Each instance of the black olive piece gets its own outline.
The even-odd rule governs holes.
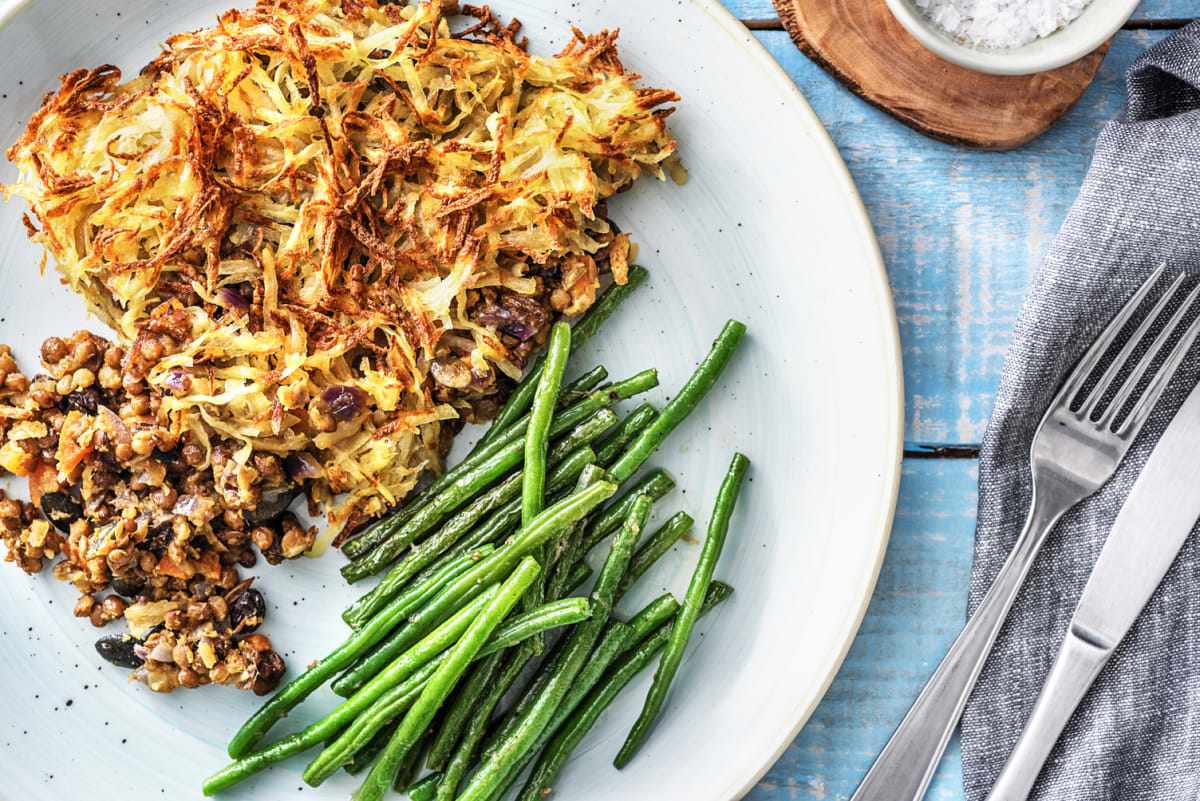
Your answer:
[[[123,465],[116,459],[115,455],[112,451],[103,449],[97,449],[94,454],[108,467],[115,473],[125,475],[127,474]]]
[[[117,666],[134,669],[143,666],[144,660],[136,655],[134,650],[136,646],[141,645],[141,641],[127,633],[120,635],[110,635],[99,638],[95,643],[96,650],[105,660]]]
[[[278,653],[272,650],[267,650],[259,654],[257,668],[259,677],[271,682],[284,674],[286,668],[283,660]]]
[[[264,488],[259,502],[254,509],[243,511],[243,518],[248,526],[255,527],[269,523],[282,515],[301,492],[301,487],[297,484],[288,482],[275,487]]]
[[[146,578],[135,573],[131,573],[126,575],[114,577],[111,582],[112,589],[118,594],[127,598],[133,598],[137,596],[145,586]]]
[[[72,391],[63,398],[64,411],[76,410],[82,413],[95,416],[98,407],[102,401],[100,394],[94,388],[88,387],[83,389]]]
[[[160,557],[165,553],[173,537],[172,525],[168,522],[149,527],[146,537],[141,546],[155,555],[155,556]]]
[[[260,592],[252,588],[248,588],[232,602],[229,609],[230,623],[234,630],[243,633],[249,633],[255,631],[264,620],[266,609],[265,600]]]
[[[182,462],[182,444],[177,444],[172,448],[166,451],[156,448],[154,449],[153,454],[156,459],[166,465],[174,465]]]
[[[80,502],[66,492],[47,492],[42,495],[40,505],[45,515],[55,527],[64,533],[69,533],[70,524],[84,515],[83,508]]]

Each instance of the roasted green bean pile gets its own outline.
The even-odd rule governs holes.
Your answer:
[[[475,451],[392,514],[371,524],[343,549],[351,560],[341,571],[351,583],[385,571],[383,579],[342,614],[352,632],[342,644],[279,690],[234,736],[227,749],[234,761],[204,781],[204,794],[217,794],[267,767],[309,749],[320,748],[302,775],[314,787],[340,770],[364,777],[353,801],[377,801],[392,787],[418,801],[498,801],[531,765],[518,801],[541,801],[573,750],[620,691],[657,657],[660,661],[641,713],[613,762],[619,768],[633,758],[660,711],[697,620],[734,591],[713,577],[749,460],[735,453],[714,505],[697,566],[682,602],[665,593],[623,621],[613,611],[626,592],[692,528],[693,518],[680,511],[643,539],[652,506],[676,486],[670,475],[656,468],[637,475],[655,450],[713,388],[746,333],[742,322],[728,321],[691,377],[661,411],[646,402],[621,419],[612,406],[658,386],[654,369],[609,384],[601,366],[565,383],[569,357],[646,277],[645,269],[632,267],[627,285],[613,285],[575,325],[555,324],[543,362],[529,371]],[[269,745],[260,745],[270,728],[329,680],[344,700],[330,715]],[[569,596],[590,577],[587,554],[607,540],[607,555],[587,597]],[[423,763],[429,772],[414,783]]]

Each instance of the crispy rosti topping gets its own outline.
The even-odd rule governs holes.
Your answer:
[[[7,154],[22,170],[22,181],[6,189],[27,199],[39,225],[26,218],[32,238],[45,246],[69,284],[132,350],[125,369],[163,393],[161,413],[204,443],[221,438],[285,457],[303,453],[320,476],[316,500],[327,503],[340,491],[351,495],[331,516],[335,523],[377,512],[400,499],[437,458],[441,422],[470,413],[470,398],[493,392],[500,375],[516,378],[551,314],[506,328],[494,312],[520,306],[504,299],[525,298],[546,310],[574,314],[592,303],[602,268],[621,280],[629,242],[611,230],[602,202],[647,171],[657,176],[676,146],[664,128],[671,91],[640,88],[618,59],[614,33],[580,34],[556,57],[536,57],[485,9],[463,8],[476,22],[454,34],[438,3],[405,8],[369,0],[262,0],[253,10],[225,12],[212,29],[174,36],[159,57],[130,82],[112,65],[65,75]]]

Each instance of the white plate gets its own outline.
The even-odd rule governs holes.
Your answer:
[[[754,463],[717,576],[738,588],[732,599],[702,623],[656,730],[632,764],[618,774],[609,764],[640,703],[649,677],[642,675],[606,714],[559,778],[560,797],[574,801],[638,798],[726,801],[746,793],[799,730],[836,672],[864,612],[885,547],[895,502],[902,437],[902,387],[896,321],[877,245],[848,173],[818,120],[784,72],[729,13],[712,1],[496,0],[497,12],[523,20],[535,51],[556,52],[575,24],[586,30],[620,27],[623,61],[654,85],[675,88],[684,99],[670,121],[691,178],[683,187],[646,180],[611,204],[612,216],[641,243],[640,259],[654,276],[577,361],[604,363],[615,377],[653,364],[661,370],[662,387],[650,397],[661,403],[684,380],[727,316],[747,321],[751,335],[716,390],[652,461],[673,471],[682,489],[659,504],[658,519],[682,507],[703,523],[731,452],[742,449]],[[10,564],[0,568],[0,740],[1,796],[8,799],[197,798],[202,777],[225,764],[225,741],[259,702],[253,695],[221,687],[157,696],[100,660],[91,645],[99,632],[69,614],[75,593],[46,574],[30,580]],[[152,57],[169,33],[208,26],[228,0],[35,0],[0,30],[0,142],[13,142],[40,97],[67,70],[114,61],[131,74]],[[355,594],[337,576],[341,555],[258,569],[271,608],[265,630],[287,658],[292,675],[344,638],[337,614]],[[31,372],[41,339],[86,325],[79,300],[36,271],[40,253],[26,242],[17,200],[0,205],[0,334]],[[342,773],[316,791],[299,781],[306,760],[298,757],[227,793],[237,799],[346,798],[357,782]],[[664,588],[682,591],[699,549],[684,543],[623,604],[627,612]],[[324,690],[303,708],[327,711],[335,698]],[[278,729],[286,732],[313,715],[302,711]]]

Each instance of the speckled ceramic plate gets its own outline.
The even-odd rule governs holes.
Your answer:
[[[612,216],[641,243],[640,259],[654,276],[577,362],[603,362],[614,376],[657,365],[663,385],[651,398],[661,402],[683,381],[727,316],[746,320],[751,330],[739,358],[711,396],[653,460],[673,472],[682,490],[660,504],[660,517],[682,507],[703,522],[732,450],[744,450],[755,464],[716,575],[738,588],[734,598],[702,622],[656,730],[636,760],[620,773],[609,764],[642,699],[648,676],[631,685],[582,745],[558,781],[559,797],[576,801],[640,798],[728,801],[745,793],[793,737],[829,684],[862,617],[885,547],[896,496],[902,429],[901,367],[893,308],[876,243],[850,177],[820,123],[783,71],[740,24],[713,0],[602,1],[496,0],[494,10],[521,19],[536,51],[557,51],[575,24],[586,30],[619,27],[625,65],[684,97],[671,123],[691,179],[682,187],[645,180],[610,204]],[[126,683],[124,671],[102,662],[92,647],[97,630],[70,615],[73,589],[44,575],[30,579],[11,565],[0,565],[0,799],[197,799],[202,778],[225,763],[225,741],[259,703],[252,694],[217,687],[162,696]],[[19,3],[0,32],[0,142],[10,143],[60,73],[110,62],[134,73],[170,33],[207,26],[229,0],[36,0]],[[0,205],[0,342],[11,343],[24,365],[33,365],[41,339],[87,326],[80,301],[38,270],[39,251],[26,242],[16,200]],[[266,629],[295,672],[345,637],[337,614],[355,594],[339,580],[340,554],[258,570],[270,606]],[[356,781],[342,774],[314,791],[299,780],[305,759],[293,759],[226,794],[236,799],[347,798]],[[699,549],[684,543],[647,576],[629,609],[666,588],[682,591]],[[335,698],[324,690],[278,730],[284,733],[332,707]]]

